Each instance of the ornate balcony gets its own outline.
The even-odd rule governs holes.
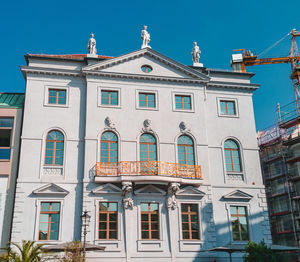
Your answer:
[[[161,182],[165,183],[172,182],[178,182],[184,184],[201,184],[202,177],[200,165],[190,165],[157,161],[122,161],[120,162],[110,163],[98,162],[96,166],[95,182],[120,182],[124,181],[141,182]]]

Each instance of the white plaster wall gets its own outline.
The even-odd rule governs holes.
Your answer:
[[[69,192],[63,199],[61,242],[79,238],[81,207],[91,212],[92,219],[87,237],[90,242],[97,243],[95,233],[97,218],[96,204],[101,200],[122,200],[121,196],[115,197],[107,195],[93,195],[90,191],[99,185],[94,183],[95,165],[99,158],[99,138],[105,127],[104,121],[106,117],[112,118],[115,124],[116,132],[120,135],[119,161],[139,161],[139,139],[145,118],[152,120],[151,127],[158,139],[158,160],[177,163],[176,140],[180,134],[179,124],[182,120],[187,124],[191,135],[195,141],[195,154],[196,164],[201,165],[203,174],[203,184],[198,188],[206,194],[201,200],[197,200],[204,210],[201,214],[203,249],[222,244],[230,238],[228,216],[222,196],[233,191],[237,188],[253,196],[249,203],[251,214],[262,214],[265,220],[266,208],[257,148],[251,91],[207,88],[206,93],[202,84],[187,84],[168,82],[128,80],[90,76],[79,78],[28,74],[21,154],[12,236],[12,240],[31,239],[35,237],[37,209],[33,208],[41,197],[32,195],[32,191],[52,181]],[[117,251],[108,250],[101,254],[108,261],[153,261],[154,257],[162,261],[197,261],[197,257],[203,261],[210,261],[215,255],[198,252],[201,244],[197,243],[188,251],[181,251],[178,224],[178,211],[167,213],[164,196],[156,199],[162,204],[162,233],[164,237],[161,251],[157,252],[138,251],[137,223],[138,205],[134,206],[133,210],[120,210],[122,225]],[[44,137],[49,128],[60,128],[66,133],[64,175],[59,177],[41,176]],[[226,137],[236,137],[240,143],[242,149],[244,181],[227,181],[224,168],[222,143]],[[154,67],[153,74],[183,78],[183,75],[148,57],[144,57],[106,69],[108,72],[139,73],[141,64],[149,64]],[[69,87],[69,105],[65,107],[52,107],[44,105],[45,89],[48,85],[52,86]],[[136,90],[157,91],[158,110],[142,110],[137,108]],[[238,103],[239,118],[218,117],[217,97],[235,99]],[[115,108],[100,106],[99,88],[110,89],[119,89],[120,106]],[[174,112],[173,101],[175,92],[192,95],[193,112]],[[269,233],[268,222],[263,225],[261,216],[250,226],[253,233],[253,239],[258,241]],[[219,80],[245,83],[249,82],[248,77],[229,76],[220,74]],[[90,261],[97,261],[98,253],[91,253]],[[53,62],[52,67],[60,68],[62,64]],[[29,222],[24,224],[23,217],[28,218]],[[65,67],[74,66],[66,62]],[[139,197],[134,197],[134,201],[140,201]],[[82,176],[84,189],[82,193]]]
[[[83,145],[85,129],[85,88],[83,80],[76,78],[57,77],[51,76],[45,77],[31,75],[27,77],[25,108],[22,135],[22,142],[17,190],[13,222],[12,237],[12,241],[19,241],[22,239],[38,239],[36,232],[37,229],[36,220],[39,195],[32,194],[32,192],[50,183],[55,183],[70,193],[63,199],[64,202],[62,222],[63,227],[60,236],[60,241],[70,241],[74,239],[80,239],[80,220],[82,201],[82,191],[83,163],[84,149]],[[63,175],[43,175],[43,170],[45,139],[48,131],[57,128],[65,134],[65,150],[63,170]],[[48,85],[68,88],[69,103],[67,107],[61,107],[45,106],[44,100],[46,89]],[[55,199],[59,196],[54,193],[45,199]],[[23,218],[29,219],[28,224]]]

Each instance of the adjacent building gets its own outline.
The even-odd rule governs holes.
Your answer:
[[[21,128],[22,124],[23,111],[24,93],[0,93],[0,225],[1,247],[6,246],[10,239],[11,225],[13,210],[14,196],[17,176],[19,155],[20,139]]]
[[[26,82],[24,118],[22,131],[20,161],[11,240],[32,239],[48,244],[55,244],[82,239],[81,216],[86,209],[91,217],[86,238],[89,243],[107,247],[104,252],[88,252],[87,261],[98,261],[99,257],[109,261],[203,261],[228,261],[228,254],[207,252],[202,251],[231,242],[237,243],[258,242],[265,238],[266,243],[271,243],[267,206],[261,172],[254,119],[252,95],[259,85],[250,83],[251,74],[211,69],[197,66],[187,66],[147,47],[118,57],[108,57],[97,55],[26,55],[27,66],[21,66]],[[242,261],[243,254],[234,254],[238,261]]]
[[[260,153],[263,173],[266,189],[266,193],[268,202],[272,236],[274,244],[294,246],[299,246],[300,242],[300,174],[300,147],[299,110],[296,102],[293,102],[277,109],[278,120],[278,124],[259,132],[259,139]]]

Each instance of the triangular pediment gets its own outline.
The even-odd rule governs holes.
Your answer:
[[[95,194],[121,194],[122,192],[122,190],[118,187],[117,186],[110,183],[106,183],[108,184],[104,184],[92,190],[92,193]]]
[[[176,194],[177,196],[188,197],[196,197],[201,198],[206,194],[200,190],[199,189],[192,186],[187,186],[179,190]]]
[[[127,76],[133,76],[142,77],[145,79],[150,78],[162,78],[159,80],[163,80],[163,78],[170,79],[192,79],[195,81],[209,82],[209,77],[199,71],[182,64],[149,48],[145,48],[124,55],[90,65],[87,66],[82,69],[84,73],[89,74],[105,73],[120,74],[124,77]],[[152,71],[146,73],[140,68],[144,65],[151,66]]]
[[[253,196],[244,192],[240,190],[236,190],[232,192],[223,196],[223,199],[234,200],[232,199],[237,200],[250,200]]]
[[[38,195],[60,195],[58,196],[65,195],[66,195],[70,192],[53,183],[50,183],[33,191],[32,193]]]
[[[148,185],[146,186],[145,186],[139,189],[134,192],[137,195],[166,195],[166,192],[163,190],[153,185]]]

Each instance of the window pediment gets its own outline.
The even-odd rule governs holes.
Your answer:
[[[49,195],[64,196],[68,194],[70,192],[53,183],[50,183],[33,191],[32,193],[36,195]]]
[[[135,190],[135,194],[138,195],[152,195],[161,196],[166,195],[166,192],[163,190],[153,185],[149,185],[145,186],[137,190]]]
[[[187,186],[183,188],[178,191],[176,195],[179,197],[194,197],[201,198],[206,194],[200,190],[199,189],[192,186]]]
[[[95,194],[122,194],[122,190],[118,187],[117,186],[110,183],[109,183],[102,185],[92,190],[92,193]]]
[[[236,190],[232,192],[223,196],[223,199],[228,200],[239,200],[246,201],[244,200],[248,201],[252,199],[250,198],[253,198],[253,196],[244,192],[240,190]]]

